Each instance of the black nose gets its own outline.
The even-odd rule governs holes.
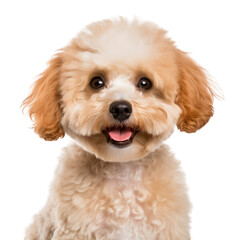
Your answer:
[[[132,107],[130,103],[126,101],[116,101],[111,104],[109,108],[109,112],[113,115],[114,118],[120,121],[121,121],[125,120],[129,118],[132,112]]]

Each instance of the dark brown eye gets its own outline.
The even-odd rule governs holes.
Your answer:
[[[147,78],[144,77],[140,79],[137,85],[138,87],[144,90],[147,90],[151,88],[152,86],[152,85],[151,81]]]
[[[90,83],[90,86],[95,89],[97,89],[101,88],[105,86],[104,81],[100,76],[97,76],[93,78],[92,79]]]

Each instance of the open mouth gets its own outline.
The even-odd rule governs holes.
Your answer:
[[[118,127],[105,128],[107,129],[103,130],[103,134],[106,136],[108,143],[112,144],[115,147],[120,148],[124,148],[128,146],[132,143],[133,139],[137,133],[138,131],[135,129],[128,127],[122,126],[120,126]]]

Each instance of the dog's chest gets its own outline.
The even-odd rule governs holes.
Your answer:
[[[95,178],[92,178],[92,184],[87,179],[88,185],[87,187],[83,180],[76,188],[75,194],[72,197],[72,204],[79,209],[78,210],[73,218],[73,219],[77,219],[81,233],[81,228],[91,236],[89,239],[101,239],[128,240],[155,239],[154,222],[155,218],[153,213],[152,204],[153,202],[149,200],[149,191],[146,187],[144,181],[144,172],[142,167],[131,165],[127,166],[123,166],[109,169],[107,169],[104,175],[100,175]]]
[[[54,216],[57,220],[57,228],[54,233],[57,237],[62,236],[55,239],[94,240],[144,240],[187,239],[188,218],[188,200],[185,191],[185,187],[182,183],[183,179],[182,173],[178,170],[178,164],[174,159],[168,158],[166,162],[164,159],[158,160],[154,157],[129,163],[107,163],[94,159],[82,161],[67,162],[64,166],[59,168],[60,173],[53,186],[54,189],[52,199],[58,201],[53,205],[56,207]],[[184,238],[170,236],[170,231],[176,235],[184,235]],[[184,227],[179,228],[180,224]]]
[[[144,188],[143,182],[134,183],[127,181],[119,183],[118,180],[107,182],[104,187],[104,194],[107,194],[108,202],[103,210],[104,215],[106,220],[101,227],[106,228],[113,229],[109,231],[111,237],[108,239],[121,240],[123,239],[128,240],[134,240],[155,239],[156,236],[151,231],[149,227],[153,219],[153,214],[149,203],[144,197],[144,193],[146,197],[149,193]],[[142,190],[139,189],[142,185]],[[113,231],[115,233],[112,235]]]
[[[67,219],[67,225],[63,228],[71,231],[76,231],[81,240],[84,235],[83,239],[126,240],[156,239],[153,237],[150,238],[146,236],[149,226],[153,220],[153,216],[151,206],[149,202],[149,191],[144,182],[144,167],[134,164],[110,164],[102,166],[95,166],[96,172],[83,171],[77,178],[71,179],[71,183],[64,181],[61,182],[61,195],[62,203],[60,204],[64,210],[64,214]]]

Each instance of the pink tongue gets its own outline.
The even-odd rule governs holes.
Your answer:
[[[130,138],[132,134],[132,132],[130,130],[126,129],[114,129],[110,131],[109,134],[112,139],[116,141],[124,141],[130,139]]]

